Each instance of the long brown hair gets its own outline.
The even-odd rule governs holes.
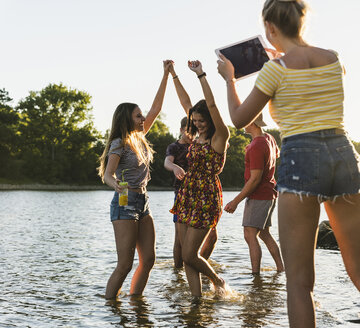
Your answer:
[[[137,156],[139,161],[139,165],[143,163],[147,166],[153,159],[153,154],[154,152],[146,138],[143,132],[134,131],[134,123],[132,118],[132,114],[137,105],[133,103],[121,103],[116,109],[113,115],[112,125],[106,144],[104,151],[99,160],[101,165],[98,168],[98,173],[104,183],[104,177],[107,161],[107,157],[111,143],[115,138],[121,138],[122,143],[121,147],[128,145]]]

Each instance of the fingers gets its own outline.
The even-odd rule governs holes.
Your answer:
[[[194,69],[200,66],[201,64],[199,60],[192,61],[188,60],[188,65],[190,69]]]
[[[228,58],[223,55],[224,54],[219,53],[219,56],[222,62],[229,62],[229,59],[226,59]]]
[[[231,205],[229,202],[225,207],[224,210],[229,213],[233,213],[235,210]]]
[[[165,70],[169,70],[170,68],[174,63],[173,61],[168,59],[169,60],[165,60],[164,59],[163,64]]]

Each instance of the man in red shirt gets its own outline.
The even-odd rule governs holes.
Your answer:
[[[245,162],[245,184],[241,192],[231,201],[225,206],[224,210],[230,213],[234,213],[239,203],[247,197],[243,216],[244,236],[249,248],[252,270],[253,275],[260,273],[260,265],[262,253],[258,238],[259,236],[266,245],[276,264],[278,272],[285,271],[278,246],[270,233],[269,229],[271,225],[271,217],[275,206],[277,195],[275,188],[276,181],[274,177],[276,160],[279,156],[279,151],[275,139],[269,134],[264,132],[262,127],[267,125],[263,121],[261,113],[254,122],[245,127],[245,131],[251,135],[253,141],[246,147]]]

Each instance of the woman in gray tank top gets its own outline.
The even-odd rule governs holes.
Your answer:
[[[155,234],[153,220],[150,212],[146,187],[150,179],[149,166],[153,156],[153,151],[145,137],[161,110],[167,83],[171,61],[167,60],[163,62],[164,72],[162,80],[150,110],[145,118],[139,107],[132,103],[122,103],[116,108],[113,118],[111,131],[104,151],[100,159],[99,175],[106,184],[116,191],[110,206],[110,217],[113,225],[118,259],[117,265],[110,277],[107,284],[105,296],[106,299],[114,299],[119,293],[126,277],[132,268],[135,251],[137,248],[139,259],[139,264],[132,278],[130,290],[130,295],[142,294],[155,261]],[[128,184],[128,204],[124,206],[119,206],[119,194],[125,188],[118,184],[123,177]]]

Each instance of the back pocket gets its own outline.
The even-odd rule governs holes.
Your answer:
[[[302,148],[290,148],[283,151],[281,158],[281,162],[279,171],[286,175],[283,176],[286,186],[290,188],[293,188],[299,191],[307,191],[308,188],[315,185],[319,183],[320,167],[319,163],[320,159],[320,150],[317,148]]]

